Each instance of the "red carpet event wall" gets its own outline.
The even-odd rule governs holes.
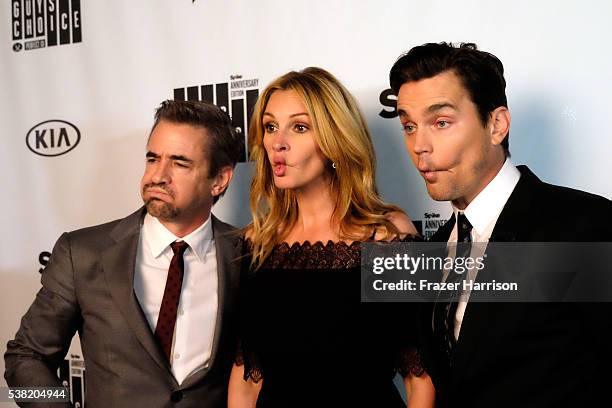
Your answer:
[[[0,6],[0,103],[2,196],[0,213],[3,236],[0,251],[0,340],[3,352],[40,285],[39,281],[53,245],[60,233],[122,217],[140,207],[139,184],[145,158],[145,145],[155,109],[164,99],[193,99],[211,101],[229,113],[236,128],[246,139],[251,109],[265,84],[288,71],[317,65],[331,72],[356,96],[368,120],[377,153],[378,187],[384,198],[404,208],[426,238],[450,216],[449,203],[431,201],[419,175],[409,161],[388,80],[389,69],[402,52],[425,42],[475,42],[479,47],[498,56],[504,63],[512,125],[510,132],[510,149],[514,164],[527,164],[544,180],[612,197],[612,134],[608,125],[612,76],[612,58],[608,52],[612,3],[601,1],[573,3],[548,0],[539,2],[439,1],[352,1],[88,0],[4,0]],[[212,211],[220,218],[239,227],[249,223],[248,194],[252,170],[246,150],[229,190]],[[62,374],[78,393],[83,365],[77,340],[73,344]]]

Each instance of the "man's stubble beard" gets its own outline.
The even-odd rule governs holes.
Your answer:
[[[176,218],[180,215],[180,209],[170,203],[154,198],[150,198],[144,202],[147,211],[150,215],[162,220],[172,220]],[[148,189],[154,187],[161,189],[174,199],[174,195],[172,191],[163,184],[159,184],[149,183],[143,187],[142,192],[143,197]]]
[[[145,204],[147,211],[150,215],[162,220],[171,220],[176,218],[180,215],[180,210],[174,206],[168,203],[155,199],[151,199],[147,201],[146,200]]]

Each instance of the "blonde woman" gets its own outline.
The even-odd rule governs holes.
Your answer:
[[[308,68],[300,72],[290,72],[274,81],[264,90],[255,108],[250,129],[252,158],[256,167],[250,200],[253,222],[246,230],[247,267],[250,271],[243,299],[241,333],[242,339],[241,354],[233,368],[229,387],[229,405],[233,408],[244,407],[349,406],[396,407],[405,406],[392,380],[398,371],[404,376],[410,408],[433,406],[433,389],[430,379],[421,366],[415,348],[415,313],[398,304],[360,304],[360,242],[379,240],[412,240],[416,232],[412,222],[399,207],[383,202],[376,192],[374,150],[365,121],[354,99],[333,75],[320,68]]]

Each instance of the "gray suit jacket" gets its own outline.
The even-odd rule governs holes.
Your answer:
[[[142,208],[128,217],[105,224],[63,234],[56,243],[50,261],[42,275],[42,287],[23,319],[14,340],[9,341],[5,358],[6,368],[5,377],[9,386],[61,386],[56,371],[65,356],[73,336],[78,330],[86,367],[86,406],[91,407],[221,407],[227,405],[227,385],[235,349],[235,315],[240,274],[239,265],[240,241],[233,228],[211,215],[218,263],[218,311],[210,363],[208,367],[191,375],[180,386],[174,379],[168,362],[158,345],[143,313],[133,289],[136,256],[141,226],[145,212]]]

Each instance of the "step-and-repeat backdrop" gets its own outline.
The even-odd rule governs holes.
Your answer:
[[[427,237],[449,216],[449,204],[430,201],[418,173],[413,169],[404,150],[401,131],[387,79],[389,68],[400,54],[415,45],[437,41],[473,42],[498,56],[505,65],[512,122],[510,146],[515,164],[527,163],[542,179],[612,197],[612,131],[609,125],[612,88],[612,58],[608,52],[612,3],[604,1],[577,2],[541,1],[380,1],[298,0],[294,1],[156,0],[3,0],[0,5],[0,125],[2,146],[0,150],[2,243],[0,247],[0,342],[2,349],[18,328],[20,318],[33,299],[54,242],[62,232],[123,217],[141,206],[138,187],[144,164],[144,148],[155,107],[165,98],[210,100],[228,111],[246,139],[249,108],[269,81],[290,70],[319,65],[336,75],[356,96],[367,117],[378,156],[378,184],[384,198],[403,207]],[[213,209],[217,216],[240,227],[249,222],[248,191],[252,169],[245,157],[227,194]],[[75,400],[81,399],[83,363],[76,340],[60,373],[72,387]]]

